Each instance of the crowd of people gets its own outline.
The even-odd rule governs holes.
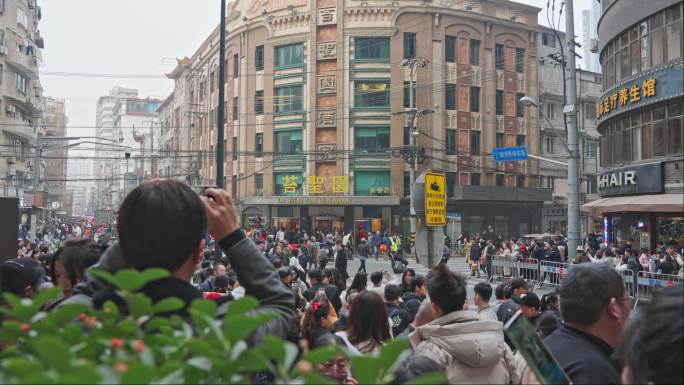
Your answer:
[[[517,346],[505,337],[504,326],[519,310],[532,324],[573,383],[683,383],[684,376],[681,364],[684,352],[682,285],[660,291],[638,314],[630,316],[630,303],[620,274],[606,263],[582,263],[570,270],[557,291],[539,297],[525,279],[517,276],[495,287],[487,282],[477,282],[469,305],[467,277],[454,273],[442,262],[422,276],[409,267],[394,236],[380,243],[360,237],[353,248],[349,233],[307,235],[281,229],[274,234],[238,227],[237,215],[227,192],[210,188],[201,196],[182,183],[154,179],[137,187],[122,201],[117,222],[118,240],[66,239],[55,252],[41,259],[34,253],[3,261],[0,265],[0,289],[28,299],[46,287],[57,286],[64,291],[61,299],[46,305],[46,312],[68,303],[82,303],[99,309],[108,300],[118,303],[116,290],[87,272],[91,266],[112,273],[122,269],[165,268],[171,276],[146,284],[141,291],[155,302],[170,297],[180,298],[187,306],[170,314],[187,315],[187,307],[198,297],[217,302],[219,318],[226,314],[230,302],[248,294],[261,301],[257,312],[272,311],[278,316],[249,335],[247,345],[256,346],[267,334],[294,342],[303,352],[323,346],[338,345],[353,355],[374,355],[391,339],[405,339],[413,352],[395,372],[394,383],[406,383],[422,375],[442,371],[450,384],[467,383],[516,384],[535,380]],[[508,249],[512,255],[535,256],[566,255],[563,242],[545,245],[477,239],[458,239],[467,249],[467,257],[479,261],[473,275],[481,271],[479,260],[484,256],[484,274],[489,273],[486,260]],[[340,384],[358,384],[352,375],[352,363],[348,356],[340,355],[315,366],[315,370]],[[355,253],[359,259],[383,255],[383,250],[397,267],[390,270],[367,271],[364,264],[350,275],[347,262]],[[215,254],[211,239],[220,246],[221,254]],[[267,382],[276,382],[274,372]]]

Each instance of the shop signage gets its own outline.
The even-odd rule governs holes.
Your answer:
[[[424,193],[425,197],[425,224],[428,226],[443,226],[446,222],[446,178],[444,174],[428,172],[425,175]]]
[[[603,99],[599,99],[596,103],[596,113],[597,119],[600,119],[603,115],[627,105],[630,104],[639,102],[643,98],[654,97],[656,92],[656,78],[647,78],[642,81],[641,84],[636,83],[614,90],[612,94],[606,95]]]
[[[318,94],[336,94],[336,75],[318,75],[317,78],[317,90]]]
[[[663,193],[662,162],[654,163],[640,165],[636,165],[609,170],[599,176],[598,185],[599,195],[603,197],[614,196],[653,193]]]
[[[461,218],[461,213],[456,211],[448,211],[447,214],[447,218],[452,219],[456,219]]]
[[[394,206],[399,205],[399,197],[391,196],[383,197],[361,196],[316,196],[268,197],[261,197],[256,196],[252,197],[243,197],[242,203],[249,206],[256,205],[289,206],[303,206],[307,205],[320,206]]]
[[[332,193],[347,193],[349,190],[349,177],[345,175],[343,176],[332,176],[328,177],[310,175],[306,177],[306,191],[310,194],[321,194],[325,192],[324,184],[326,177],[330,179],[332,183]],[[283,193],[290,194],[296,193],[301,183],[299,175],[285,175],[283,178]]]

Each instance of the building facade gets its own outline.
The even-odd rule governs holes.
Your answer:
[[[683,47],[682,3],[674,0],[663,0],[655,2],[635,2],[603,0],[601,4],[603,12],[598,26],[600,57],[603,74],[603,92],[596,104],[598,130],[601,135],[601,173],[598,183],[598,191],[603,198],[583,206],[585,211],[597,217],[604,225],[601,229],[611,242],[618,243],[630,238],[635,239],[635,247],[654,248],[656,241],[684,243],[684,211],[683,194],[684,190],[683,115],[684,76],[682,55]]]
[[[597,26],[601,14],[600,7],[600,3],[597,1],[591,1],[591,8],[583,10],[581,14],[582,20],[582,29],[583,69],[592,72],[600,72],[599,58],[595,48],[598,43]]]
[[[2,112],[0,116],[0,177],[0,195],[20,197],[21,206],[30,206],[32,202],[24,197],[24,190],[30,191],[33,184],[31,180],[33,163],[32,154],[36,144],[36,138],[43,128],[41,113],[43,109],[42,94],[38,68],[42,60],[41,49],[45,46],[37,26],[42,16],[40,7],[36,4],[36,0],[0,0],[0,108]]]
[[[560,58],[561,53],[559,39],[564,47],[563,53],[567,56],[568,52],[565,33],[547,28],[543,28],[539,46],[540,59],[539,80],[539,109],[542,116],[540,128],[540,144],[539,153],[546,158],[567,163],[568,152],[565,145],[567,136],[564,127],[564,86],[563,67]],[[596,125],[595,103],[602,91],[602,74],[577,69],[577,117],[580,140],[581,203],[590,202],[598,198],[597,184],[599,144],[599,136]],[[553,191],[552,200],[544,203],[542,224],[545,231],[567,234],[568,198],[567,167],[548,162],[540,162],[541,185]],[[591,226],[591,218],[585,215],[581,224],[585,230]]]
[[[539,154],[539,116],[517,102],[522,95],[538,95],[538,8],[507,1],[442,1],[438,4],[415,0],[381,4],[355,0],[277,0],[254,2],[242,0],[229,3],[226,45],[226,75],[225,170],[226,187],[238,204],[244,225],[330,230],[354,229],[410,231],[409,193],[409,156],[417,154],[417,171],[436,170],[446,172],[449,219],[447,234],[476,233],[488,226],[507,237],[541,230],[542,203],[550,200],[550,190],[540,188],[539,164],[535,161],[496,164],[490,155],[494,147],[526,145],[532,154]],[[162,123],[181,136],[171,147],[190,152],[188,171],[197,166],[195,184],[212,184],[215,179],[215,154],[218,96],[218,30],[214,31],[191,58],[181,60],[169,76],[175,83],[174,93],[165,101]],[[420,57],[430,62],[416,71],[414,94],[416,108],[434,111],[416,119],[417,149],[409,146],[412,133],[408,120],[410,70],[405,60]]]
[[[42,158],[44,165],[44,169],[41,179],[44,183],[45,190],[47,193],[47,207],[49,207],[58,213],[63,212],[68,200],[66,196],[67,161],[68,153],[68,149],[64,147],[52,150],[48,147],[44,151]],[[45,130],[44,134],[46,138],[53,137],[63,137],[67,135],[66,128],[68,120],[65,111],[65,100],[47,97],[44,98],[45,108],[42,115],[45,126]],[[51,144],[51,146],[62,146],[65,142],[57,142]]]

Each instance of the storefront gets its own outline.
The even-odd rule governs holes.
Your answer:
[[[656,242],[676,242],[680,245],[684,245],[684,195],[679,191],[669,189],[670,184],[676,186],[681,183],[665,184],[666,162],[655,162],[611,169],[602,174],[599,179],[599,193],[602,198],[582,206],[582,210],[602,221],[603,235],[610,242],[618,245],[630,238],[634,239],[633,247],[654,250]],[[681,159],[678,167],[681,177]]]

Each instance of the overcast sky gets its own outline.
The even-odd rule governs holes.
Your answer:
[[[191,56],[219,22],[220,0],[38,0],[43,12],[39,28],[45,41],[41,79],[45,95],[65,99],[69,122],[68,135],[94,135],[96,101],[99,96],[106,95],[113,86],[120,86],[139,89],[139,95],[164,98],[172,91],[173,82],[160,76],[172,69],[175,63],[174,57]],[[159,79],[111,78],[49,75],[50,72],[126,74],[159,74]],[[590,7],[591,0],[577,0],[575,4],[576,35],[581,35],[581,10]],[[545,9],[540,12],[540,23],[546,25],[546,0],[518,0]]]

